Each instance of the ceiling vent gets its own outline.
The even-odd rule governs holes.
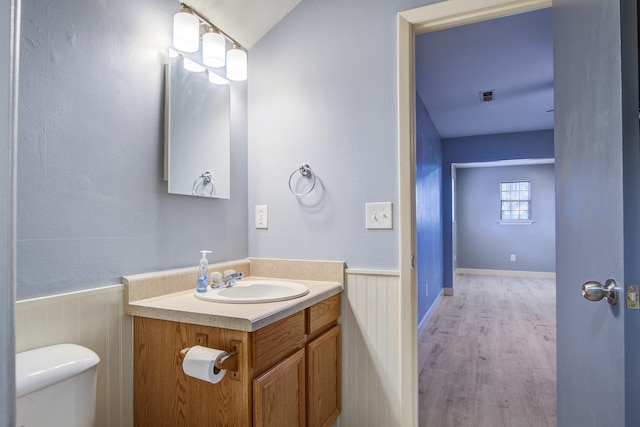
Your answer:
[[[486,90],[484,91],[480,91],[480,98],[482,102],[490,102],[494,100],[495,99],[494,95],[494,91],[496,90]]]

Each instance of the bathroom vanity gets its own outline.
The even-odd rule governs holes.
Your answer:
[[[134,316],[134,419],[137,426],[330,426],[339,415],[341,398],[340,351],[340,294],[343,288],[344,263],[318,263],[314,262],[250,259],[236,263],[212,264],[210,270],[233,268],[247,276],[294,280],[307,286],[310,293],[299,298],[277,302],[250,304],[227,304],[202,301],[193,297],[194,279],[190,268],[125,277],[126,312]],[[190,377],[182,371],[181,350],[196,345],[237,353],[224,378],[217,385]],[[188,289],[173,291],[171,284],[182,286],[187,277],[193,282]]]

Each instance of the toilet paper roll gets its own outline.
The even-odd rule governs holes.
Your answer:
[[[226,374],[226,370],[220,370],[215,367],[216,361],[227,354],[224,351],[200,346],[193,346],[186,354],[183,360],[182,367],[185,374],[192,377],[215,384],[221,381]]]

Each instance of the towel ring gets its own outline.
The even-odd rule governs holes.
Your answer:
[[[291,193],[298,197],[303,196],[308,194],[315,188],[316,182],[316,175],[307,163],[303,163],[298,169],[293,171],[290,176],[288,182]],[[297,171],[304,177],[309,179],[313,179],[311,186],[308,190],[304,192],[298,193],[294,190],[292,184],[292,180]]]
[[[209,171],[205,171],[204,173],[194,180],[192,191],[192,195],[200,195],[195,192],[199,186],[199,181],[202,181],[200,185],[205,188],[207,185],[211,185],[211,189],[209,193],[210,197],[214,195],[215,186],[213,185],[212,175]]]

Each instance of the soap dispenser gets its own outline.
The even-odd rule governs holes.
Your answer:
[[[197,292],[206,292],[208,284],[208,260],[206,254],[212,252],[207,250],[201,250],[202,256],[199,262],[199,270],[197,282],[197,289],[196,287]]]

